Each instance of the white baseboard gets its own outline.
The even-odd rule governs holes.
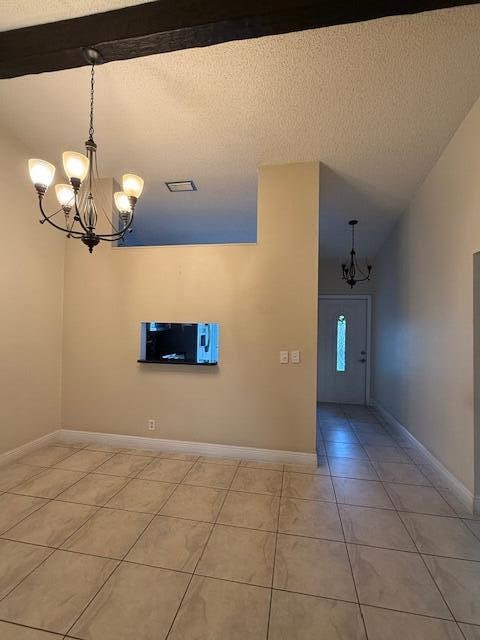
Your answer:
[[[249,447],[173,440],[136,436],[63,429],[59,432],[59,439],[67,444],[71,442],[85,442],[125,448],[144,449],[156,451],[183,452],[204,455],[239,458],[262,461],[296,464],[316,464],[316,454],[312,453],[277,450]]]
[[[473,493],[448,470],[422,443],[415,438],[407,428],[403,425],[382,406],[376,400],[372,399],[371,406],[375,408],[384,420],[388,424],[411,443],[413,447],[423,454],[430,464],[440,474],[449,490],[453,493],[468,510],[473,512],[475,508],[480,509],[480,497],[475,498]]]
[[[9,451],[0,454],[0,466],[13,462],[19,458],[39,448],[59,441],[61,437],[61,431],[59,430],[50,433],[43,436]]]

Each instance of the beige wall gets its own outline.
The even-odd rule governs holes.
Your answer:
[[[375,398],[419,440],[472,492],[474,483],[473,382],[473,255],[480,247],[480,100],[469,113],[420,189],[410,208],[401,218],[376,260]]]
[[[141,248],[97,248],[92,256],[78,243],[67,243],[65,282],[63,424],[67,428],[278,449],[311,452],[315,451],[317,269],[318,251],[319,163],[266,166],[259,168],[258,223],[258,243],[254,245],[176,246]],[[220,366],[211,368],[137,364],[140,321],[217,321],[220,325]],[[301,365],[279,365],[279,349],[301,349]],[[155,432],[146,431],[147,418],[158,418],[160,425]]]
[[[4,131],[0,129],[0,190],[3,196],[1,206],[0,297],[1,301],[0,324],[0,421],[1,427],[0,452],[8,451],[60,427],[61,351],[64,237],[38,223],[39,214],[36,201],[36,195],[28,177],[26,161],[32,154]]]

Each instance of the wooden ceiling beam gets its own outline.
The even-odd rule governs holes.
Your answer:
[[[408,14],[476,3],[480,1],[433,0],[239,0],[233,2],[226,0],[158,0],[112,11],[18,29],[0,32],[0,79],[78,67],[87,64],[82,49],[89,47],[97,49],[101,53],[104,62],[127,59],[190,48],[208,46],[224,42],[369,20],[393,15]]]

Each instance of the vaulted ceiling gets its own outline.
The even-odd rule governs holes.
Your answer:
[[[321,200],[322,216],[320,245],[323,257],[338,257],[347,247],[346,220],[359,217],[363,252],[374,256],[396,217],[403,210],[480,93],[480,9],[477,5],[223,44],[107,64],[98,68],[96,127],[102,173],[120,177],[124,169],[134,170],[146,178],[145,196],[138,211],[140,236],[161,236],[165,220],[176,226],[230,224],[244,230],[253,220],[256,203],[256,169],[259,164],[319,160],[323,163]],[[61,152],[68,148],[81,150],[88,130],[88,69],[84,68],[0,81],[0,120],[38,156],[60,165]],[[51,0],[45,4],[25,0],[1,4],[1,30],[78,15],[79,5],[86,12],[120,7],[134,3],[110,0],[81,3]],[[191,194],[170,194],[163,185],[165,180],[194,178],[200,190]]]

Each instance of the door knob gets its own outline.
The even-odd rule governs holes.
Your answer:
[[[361,358],[360,361],[361,362],[363,363],[366,362],[366,358]]]

